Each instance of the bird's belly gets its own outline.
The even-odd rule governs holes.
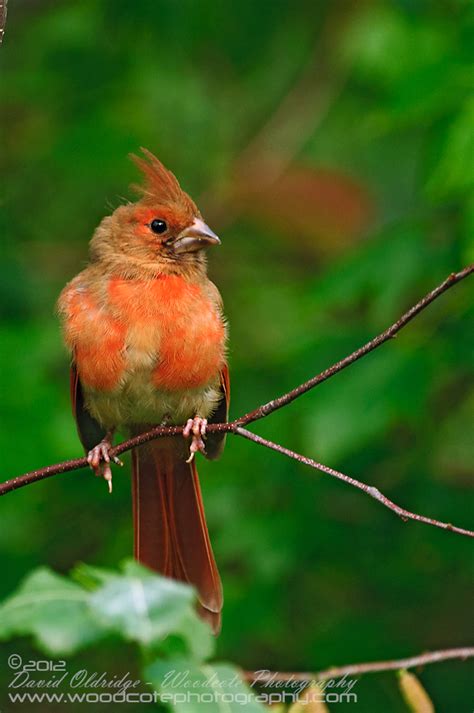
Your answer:
[[[136,370],[126,378],[118,389],[108,392],[85,389],[86,403],[89,411],[99,422],[108,428],[144,424],[183,424],[187,419],[196,415],[206,418],[211,415],[221,396],[216,379],[203,387],[178,391],[168,391],[157,388],[153,381],[153,373],[150,369]]]

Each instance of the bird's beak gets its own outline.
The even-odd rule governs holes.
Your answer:
[[[201,218],[195,218],[192,224],[183,230],[178,236],[173,245],[174,251],[178,253],[193,252],[214,245],[219,245],[221,242],[217,236]]]

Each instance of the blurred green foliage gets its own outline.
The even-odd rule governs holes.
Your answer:
[[[54,314],[55,298],[66,281],[85,264],[88,239],[102,216],[132,194],[126,187],[138,177],[126,154],[146,145],[174,170],[223,241],[222,248],[211,256],[210,272],[223,294],[231,332],[232,415],[237,415],[293,387],[372,337],[446,275],[473,260],[474,196],[472,57],[474,19],[471,4],[462,0],[252,2],[83,0],[75,3],[12,2],[0,58],[3,137],[1,222],[4,241],[0,286],[2,318],[0,396],[3,479],[80,453],[68,401],[68,366]],[[249,669],[314,670],[333,664],[403,656],[431,648],[465,644],[471,612],[470,542],[440,531],[402,522],[363,495],[256,446],[231,437],[220,463],[199,463],[208,518],[225,590],[224,624],[216,655]],[[473,313],[470,284],[464,282],[434,304],[394,341],[255,427],[260,433],[373,484],[410,509],[467,527],[472,509],[467,498],[473,462]],[[1,503],[2,594],[6,596],[33,567],[48,565],[64,573],[80,561],[112,567],[131,551],[130,487],[127,471],[116,472],[113,497],[85,471],[57,477],[8,495]],[[439,710],[455,713],[468,709],[469,665],[453,662],[423,671],[422,679]],[[393,676],[378,676],[357,684],[364,711],[404,711]],[[129,669],[129,647],[106,642],[78,655],[87,667],[119,673]],[[17,650],[26,655],[29,645],[23,640]]]
[[[106,702],[120,703],[129,702],[123,695],[133,693],[136,703],[143,702],[136,697],[141,694],[146,702],[153,701],[153,690],[146,689],[146,684],[153,685],[157,693],[179,701],[171,707],[178,713],[200,713],[203,704],[195,698],[214,690],[217,698],[205,708],[210,713],[221,713],[223,706],[227,713],[243,710],[240,701],[228,703],[222,696],[245,694],[250,700],[250,691],[245,688],[236,669],[222,664],[204,665],[213,649],[211,630],[198,616],[194,608],[194,592],[189,586],[156,575],[132,560],[124,563],[119,573],[83,565],[74,571],[70,579],[58,575],[44,567],[38,568],[27,577],[18,590],[0,606],[0,639],[4,640],[15,635],[32,635],[39,651],[56,658],[67,656],[108,637],[115,637],[116,642],[131,641],[138,645],[141,655],[142,680],[91,691],[86,678],[82,686],[81,672],[68,671],[65,660],[55,671],[65,672],[64,676],[54,675],[60,685],[47,692],[91,696],[82,702],[94,703],[100,693]],[[35,678],[19,659],[10,657],[8,663],[13,672],[13,691],[21,696]],[[265,709],[252,699],[245,706],[247,713],[262,713]],[[194,683],[190,701],[182,701],[190,681]]]
[[[8,656],[8,667],[13,670],[10,688],[14,703],[38,700],[72,703],[136,704],[151,703],[168,705],[176,713],[236,713],[244,709],[248,713],[264,713],[270,703],[272,710],[292,713],[327,713],[328,709],[323,703],[310,704],[312,696],[334,702],[339,698],[357,704],[357,694],[351,692],[357,681],[346,676],[310,684],[311,674],[305,679],[291,681],[284,693],[277,684],[262,685],[258,683],[265,670],[257,672],[252,683],[244,683],[242,671],[227,664],[206,662],[214,648],[210,629],[199,617],[195,609],[195,592],[188,585],[165,578],[132,561],[124,561],[119,572],[81,565],[72,571],[69,578],[57,575],[46,567],[39,567],[28,575],[17,590],[0,607],[0,640],[7,640],[19,635],[32,636],[37,650],[54,659],[38,659],[34,668],[17,654]],[[134,641],[140,655],[141,679],[130,679],[129,672],[119,678],[84,670],[72,671],[61,656],[69,657],[80,650],[111,637],[116,645]],[[397,678],[403,699],[412,713],[435,713],[429,696],[413,673],[400,669]],[[273,705],[282,694],[287,696],[284,704]],[[31,671],[43,671],[42,683]]]

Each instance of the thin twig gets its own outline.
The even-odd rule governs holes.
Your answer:
[[[370,496],[380,502],[386,507],[394,512],[405,522],[410,519],[470,537],[474,537],[474,531],[469,530],[462,528],[421,515],[409,511],[397,505],[380,492],[376,487],[370,486],[356,479],[346,475],[323,464],[319,463],[308,457],[296,453],[280,445],[259,436],[245,429],[239,427],[235,430],[235,434],[239,435],[259,444],[276,451],[314,469],[319,470],[333,477],[343,481],[363,491]]]
[[[326,473],[362,490],[404,519],[411,519],[470,537],[474,537],[474,532],[410,512],[398,506],[387,498],[376,488],[343,474],[304,456],[295,453],[279,445],[266,440],[246,430],[243,426],[267,416],[274,411],[285,406],[314,387],[330,378],[396,335],[402,328],[439,296],[472,273],[474,269],[474,265],[470,265],[459,272],[451,274],[447,279],[423,298],[385,331],[348,356],[306,382],[287,393],[228,423],[209,424],[207,432],[226,432],[236,434],[270,448]],[[54,475],[79,469],[88,466],[86,457],[83,457],[44,467],[17,477],[0,484],[0,496],[9,492]],[[157,427],[137,436],[124,441],[111,450],[111,456],[117,456],[147,442],[163,436],[178,436],[183,434],[183,426],[170,426],[168,427]]]
[[[244,671],[244,678],[254,685],[270,686],[274,683],[300,681],[317,682],[349,676],[356,676],[368,673],[414,668],[426,665],[455,659],[464,660],[474,657],[474,647],[461,647],[434,651],[403,659],[354,664],[337,667],[332,667],[315,673],[289,672],[275,672],[267,670],[253,671]]]

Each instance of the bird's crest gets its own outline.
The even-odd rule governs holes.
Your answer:
[[[177,205],[188,210],[194,214],[198,213],[197,207],[189,196],[182,189],[174,174],[170,171],[149,151],[142,147],[141,151],[145,157],[137,156],[131,153],[130,157],[143,174],[145,179],[144,186],[133,184],[132,188],[142,195],[142,200],[144,203],[153,204]]]

